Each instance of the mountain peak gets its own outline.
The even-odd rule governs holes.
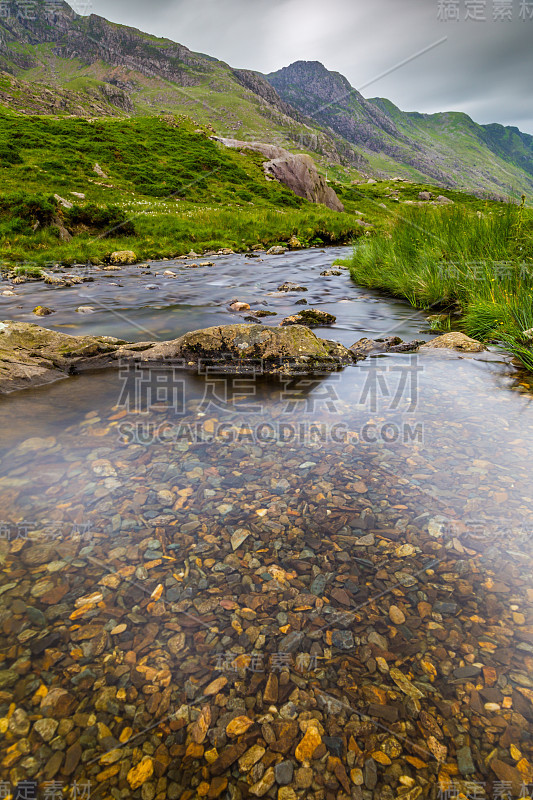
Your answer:
[[[323,73],[327,73],[328,71],[322,62],[315,60],[310,61],[306,60],[298,60],[285,67],[278,71],[278,72],[294,70],[298,69],[305,69],[309,71],[320,71]]]
[[[292,85],[302,89],[311,88],[314,94],[323,94],[325,98],[332,90],[336,94],[340,91],[344,93],[353,91],[347,79],[339,73],[330,71],[320,61],[307,61],[299,60],[275,72],[268,74],[267,79],[276,88]]]

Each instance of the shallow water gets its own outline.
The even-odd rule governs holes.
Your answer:
[[[469,359],[441,352],[373,358],[333,375],[284,380],[107,371],[73,378],[6,398],[0,406],[3,441],[0,470],[3,525],[0,630],[0,717],[9,718],[2,746],[3,772],[11,783],[26,779],[88,782],[111,797],[216,797],[277,796],[284,760],[295,767],[290,783],[299,797],[438,798],[449,786],[492,798],[496,780],[510,782],[513,797],[532,780],[533,664],[533,592],[531,585],[533,423],[529,383],[506,362],[489,353]],[[338,315],[338,327],[318,332],[349,344],[364,335],[394,334],[417,339],[424,318],[402,304],[360,292],[345,275],[327,279],[311,273],[328,267],[337,253],[309,251],[257,262],[229,256],[213,268],[185,270],[186,286],[174,278],[163,299],[174,304],[181,289],[185,310],[150,309],[134,267],[119,275],[129,293],[116,315],[76,315],[77,290],[53,290],[54,324],[79,324],[78,330],[145,339],[137,324],[166,336],[236,317],[223,308],[231,298],[262,302],[284,314],[293,312],[295,299],[268,295],[284,280],[304,283],[308,301]],[[44,744],[35,724],[40,715],[60,723]],[[83,288],[104,302],[109,275]],[[246,287],[237,286],[239,263],[255,273]],[[25,288],[25,302],[36,304],[32,286]]]
[[[16,298],[0,297],[0,318],[30,322],[38,321],[48,327],[70,333],[111,335],[131,341],[175,338],[188,331],[208,326],[243,321],[244,314],[236,314],[227,308],[234,298],[251,304],[252,308],[273,311],[277,315],[260,320],[265,324],[279,324],[282,318],[301,309],[294,304],[298,299],[305,298],[309,307],[316,307],[337,315],[337,324],[332,328],[316,329],[319,335],[326,336],[329,330],[335,339],[348,346],[361,336],[397,335],[403,338],[421,338],[417,332],[425,326],[425,317],[401,301],[380,298],[377,294],[355,287],[345,269],[340,276],[323,277],[319,273],[330,268],[336,258],[349,256],[351,248],[338,247],[325,250],[314,249],[252,259],[234,255],[149,263],[150,270],[133,265],[114,272],[92,268],[73,269],[71,274],[80,274],[94,278],[94,282],[60,289],[38,283],[30,283],[15,287]],[[309,291],[298,293],[279,293],[276,288],[288,280],[307,287]],[[55,310],[52,316],[37,319],[31,312],[39,303]],[[75,311],[79,306],[93,306],[95,314],[82,314]],[[193,268],[189,264],[212,260],[214,267]],[[166,270],[175,272],[178,277],[172,278],[163,275]]]

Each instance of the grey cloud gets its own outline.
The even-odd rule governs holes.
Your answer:
[[[531,75],[533,71],[533,20],[519,19],[519,4],[531,0],[515,0],[513,20],[493,22],[492,17],[494,0],[486,0],[487,22],[441,22],[437,18],[438,0],[253,0],[92,0],[92,11],[115,21],[175,40],[194,50],[206,53],[238,67],[270,72],[299,59],[322,61],[327,68],[341,72],[357,88],[446,35],[446,42],[370,85],[363,95],[386,97],[403,109],[429,113],[451,110],[464,111],[481,123],[494,122],[517,126],[533,134]],[[459,0],[463,9],[466,0]]]

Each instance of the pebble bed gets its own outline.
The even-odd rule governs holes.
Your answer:
[[[87,376],[32,393],[48,403],[40,436],[16,436],[1,453],[0,618],[0,776],[6,787],[33,781],[43,798],[54,784],[59,797],[94,797],[106,799],[279,798],[378,800],[473,797],[529,796],[533,788],[533,602],[531,548],[533,423],[528,413],[529,387],[499,365],[428,355],[415,402],[370,409],[361,392],[369,371],[351,367],[336,381],[334,409],[325,401],[312,410],[311,421],[331,426],[340,419],[353,436],[346,441],[259,441],[250,434],[262,423],[306,421],[298,403],[289,414],[274,382],[259,387],[264,411],[243,414],[237,394],[222,409],[204,408],[204,378],[190,383],[179,422],[197,431],[193,441],[160,438],[139,443],[127,438],[124,425],[142,423],[152,431],[176,422],[175,410],[159,406],[142,415],[117,406],[118,376]],[[366,441],[359,435],[365,425],[402,424],[423,424],[421,440]],[[61,426],[62,412],[80,386],[90,387],[86,408]],[[1,415],[2,426],[16,425],[17,401],[9,399]],[[314,390],[297,383],[304,406]],[[390,357],[387,364],[405,365],[405,356]],[[231,424],[242,434],[228,438]]]

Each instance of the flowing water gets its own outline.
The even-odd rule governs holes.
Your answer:
[[[505,359],[490,351],[470,358],[441,352],[374,357],[334,374],[292,379],[236,378],[153,370],[99,371],[7,397],[1,401],[0,527],[0,720],[1,776],[14,787],[19,781],[55,782],[74,793],[76,781],[99,797],[185,798],[262,796],[288,798],[286,783],[301,797],[407,798],[448,796],[492,796],[499,781],[517,798],[533,783],[533,590],[531,586],[532,437],[531,386]],[[320,276],[344,250],[340,248],[250,259],[238,256],[216,257],[215,266],[194,268],[185,260],[91,273],[95,281],[63,290],[28,284],[16,288],[17,298],[1,298],[1,318],[34,321],[31,310],[39,303],[56,309],[43,323],[66,332],[108,334],[129,340],[172,339],[188,330],[243,320],[227,308],[233,298],[275,312],[266,325],[300,309],[298,299],[337,315],[337,324],[316,333],[349,345],[361,337],[428,338],[424,314],[352,285],[348,275]],[[279,293],[276,288],[287,279],[308,288],[307,292]],[[75,312],[79,306],[92,306],[94,313]]]

